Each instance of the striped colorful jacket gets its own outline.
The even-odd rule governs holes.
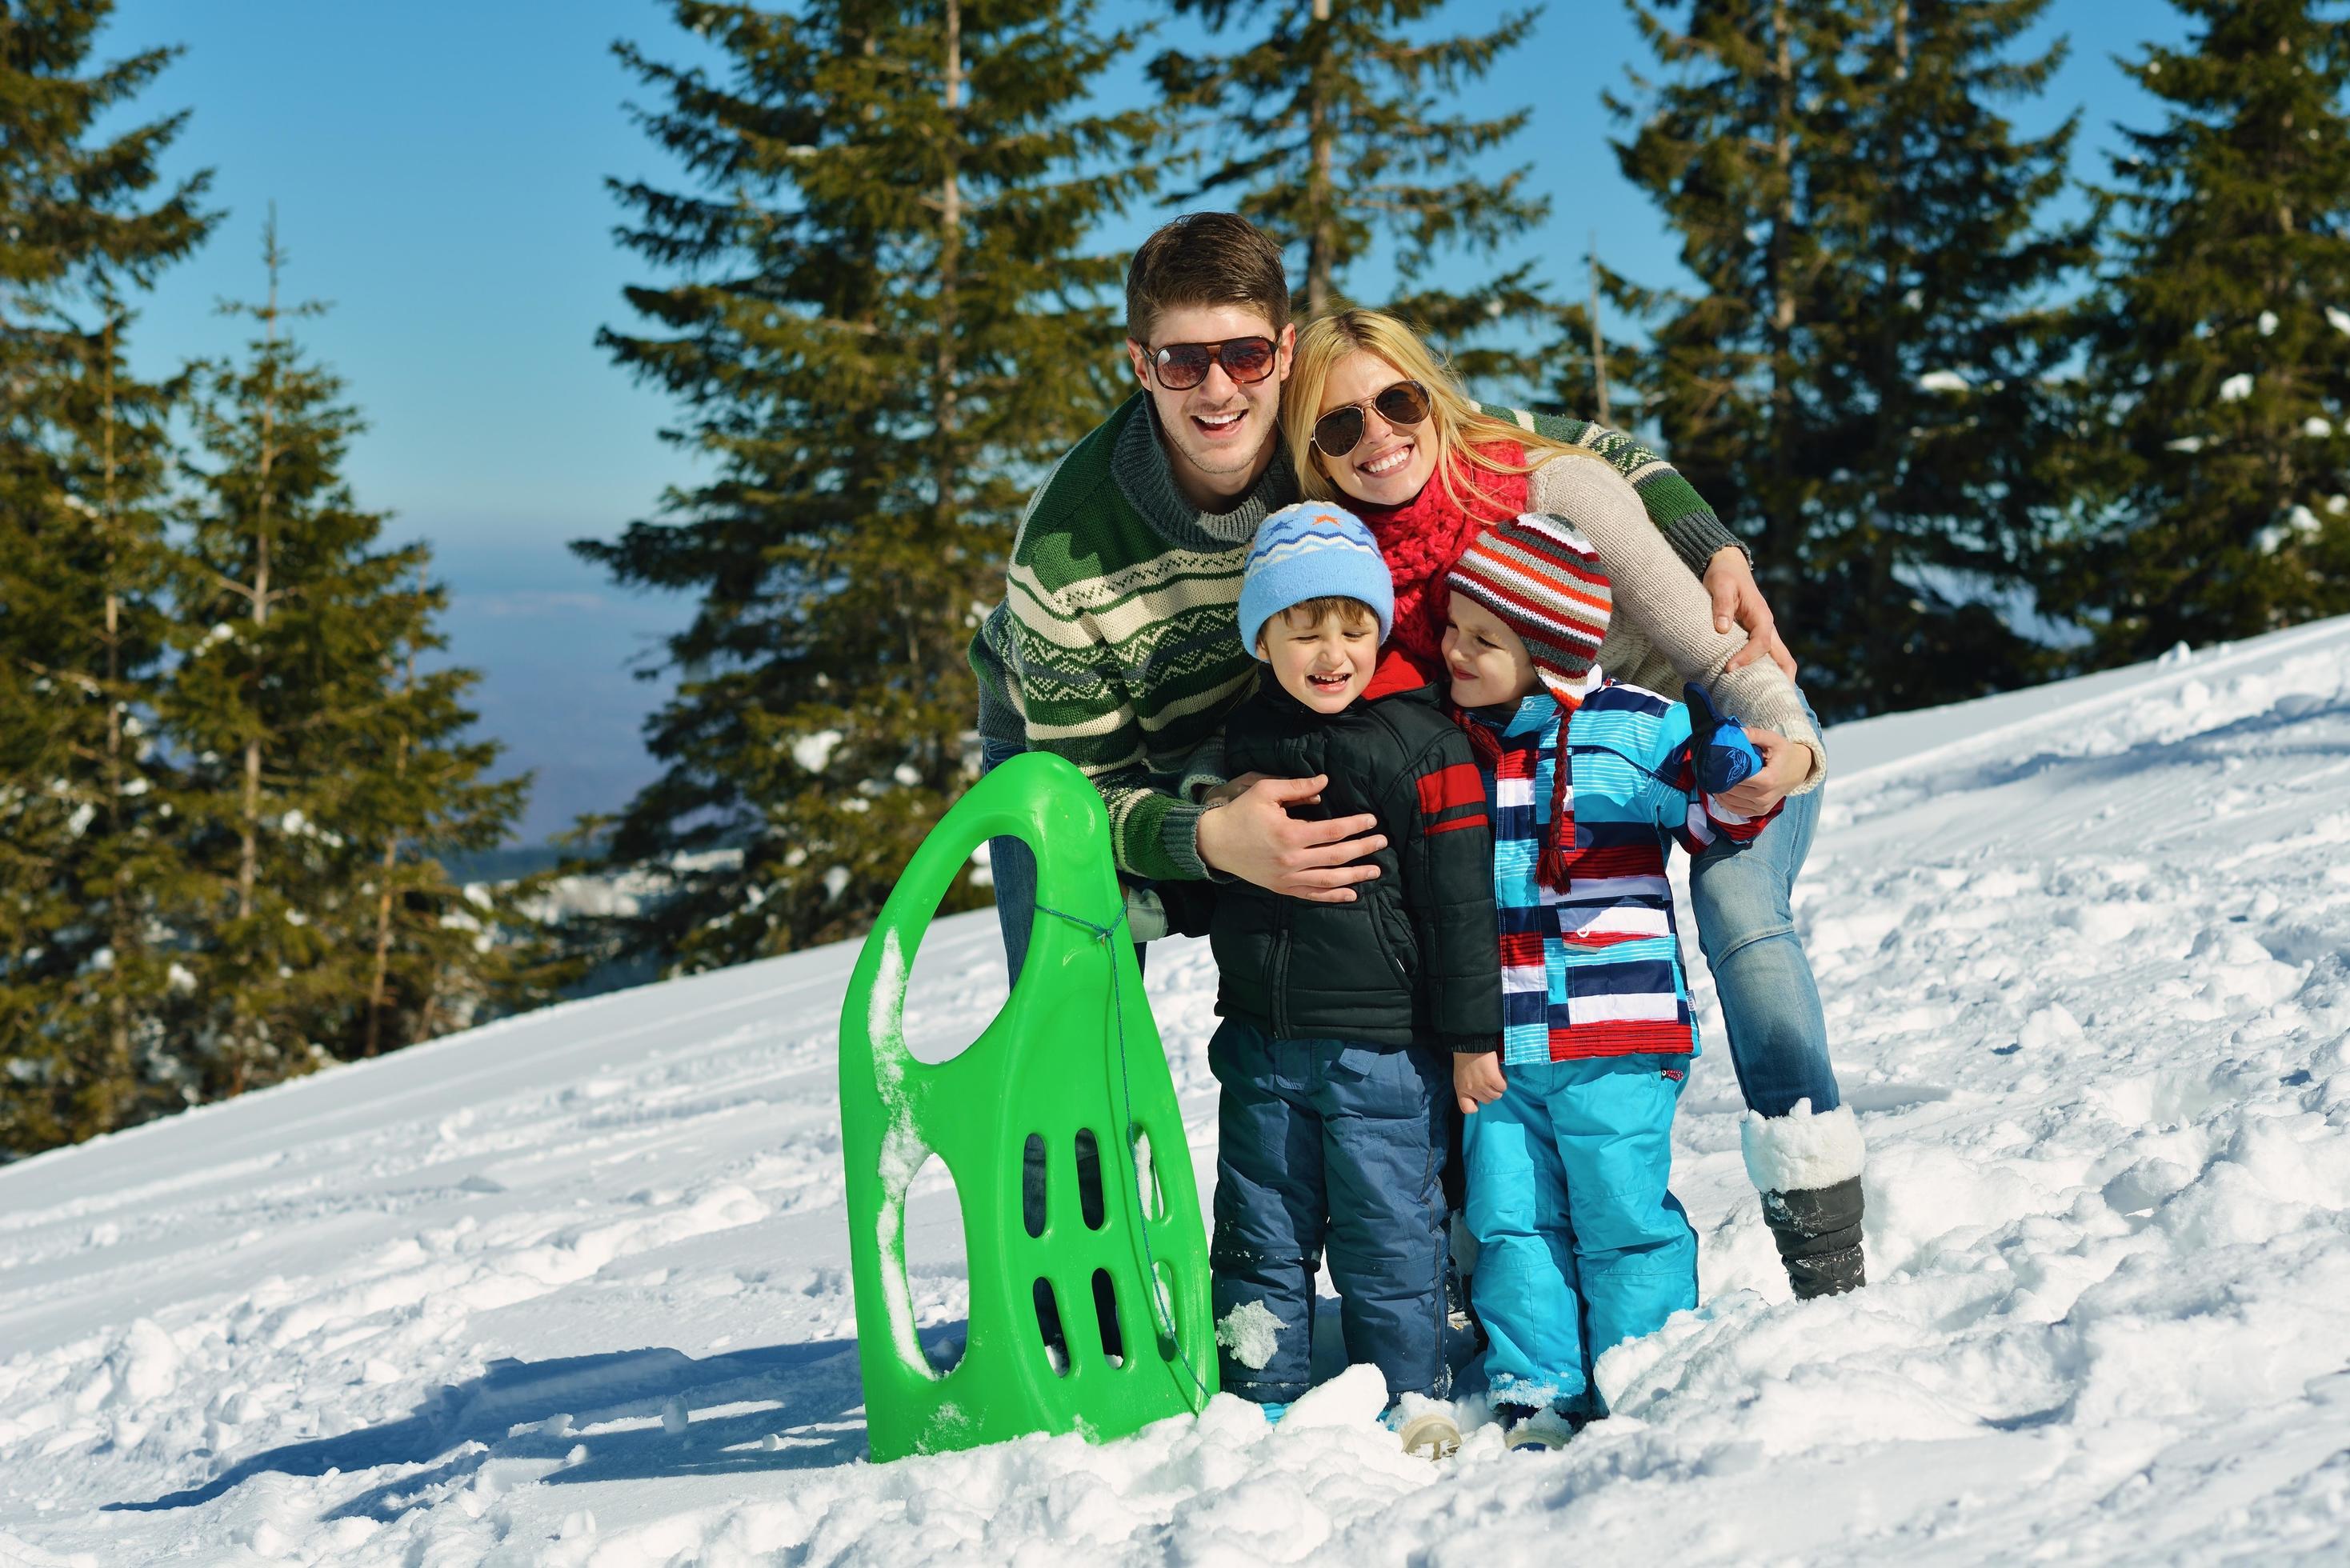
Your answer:
[[[1566,724],[1573,850],[1565,893],[1540,885],[1535,874],[1540,845],[1549,825],[1561,727],[1559,703],[1545,691],[1528,696],[1501,722],[1486,709],[1469,716],[1497,733],[1499,761],[1482,767],[1495,836],[1494,881],[1503,977],[1504,1065],[1642,1053],[1694,1054],[1700,1049],[1666,873],[1667,857],[1675,842],[1694,856],[1719,839],[1750,843],[1775,815],[1746,820],[1696,791],[1690,759],[1691,716],[1685,706],[1641,688],[1608,683],[1594,689]]]

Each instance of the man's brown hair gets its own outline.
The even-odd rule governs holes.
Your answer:
[[[1276,340],[1290,320],[1289,288],[1281,249],[1270,236],[1239,214],[1218,212],[1184,213],[1155,231],[1134,254],[1127,277],[1127,328],[1129,338],[1146,345],[1159,316],[1168,309],[1190,306],[1244,306],[1259,309],[1272,325]]]

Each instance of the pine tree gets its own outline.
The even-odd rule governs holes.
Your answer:
[[[484,849],[502,839],[520,808],[524,782],[484,783],[496,747],[463,738],[469,670],[416,673],[411,659],[441,646],[430,625],[445,597],[420,580],[430,559],[422,545],[380,548],[383,516],[357,506],[340,472],[348,442],[361,425],[335,375],[304,359],[285,322],[315,307],[281,306],[274,218],[265,245],[270,289],[263,304],[234,307],[260,329],[242,363],[203,366],[194,420],[202,450],[179,591],[182,649],[164,714],[186,767],[176,799],[209,890],[188,958],[203,1017],[195,1045],[206,1097],[234,1093],[460,1023],[504,961],[477,948],[483,923],[426,852],[436,846]]]
[[[2091,306],[2087,394],[2103,421],[2087,504],[2068,543],[2065,604],[2095,628],[2100,659],[2138,659],[2174,645],[2241,637],[2350,607],[2350,124],[2345,120],[2350,82],[2350,17],[2336,0],[2173,0],[2201,29],[2185,47],[2151,47],[2127,69],[2167,109],[2159,130],[2129,131],[2107,195],[2120,213],[2111,254]]]
[[[1638,103],[1610,98],[1617,118],[1638,128],[1617,150],[1627,176],[1650,192],[1679,234],[1698,289],[1684,296],[1612,281],[1617,302],[1661,318],[1639,378],[1673,461],[1755,545],[1759,575],[1801,659],[1807,693],[1830,718],[1949,701],[2028,680],[2046,660],[1993,607],[2036,571],[2035,530],[2053,496],[2047,453],[2064,413],[2050,385],[2071,344],[2052,295],[2090,255],[2087,227],[2045,228],[2041,213],[2061,188],[2073,125],[2022,140],[1995,109],[1999,99],[2038,92],[2061,59],[2061,46],[2023,62],[2007,57],[2047,0],[1882,0],[1827,8],[1779,0],[1688,0],[1686,23],[1669,25],[1666,7],[1633,6],[1651,47],[1679,74]]]
[[[963,653],[978,613],[1001,593],[1001,560],[1026,485],[1114,400],[1117,332],[1101,301],[1119,268],[1081,249],[1091,227],[1149,178],[1129,169],[1149,120],[1138,111],[1087,116],[1079,106],[1128,39],[1091,31],[1091,6],[1065,0],[808,5],[790,13],[679,0],[674,18],[729,57],[723,82],[619,45],[620,58],[666,101],[639,120],[695,178],[687,192],[614,182],[633,220],[626,243],[680,280],[628,291],[648,330],[601,335],[617,363],[681,400],[685,427],[671,437],[715,469],[708,483],[670,495],[664,518],[574,546],[626,584],[700,595],[693,622],[668,646],[682,683],[647,733],[665,771],[608,829],[611,863],[660,867],[671,885],[622,935],[627,948],[692,971],[839,937],[868,923],[919,840],[973,774],[975,692]]]
[[[162,1013],[185,971],[172,961],[168,921],[187,884],[166,791],[172,774],[151,738],[166,622],[161,597],[171,560],[163,516],[171,454],[166,420],[176,388],[139,382],[124,364],[120,302],[108,299],[106,321],[83,341],[81,374],[69,381],[46,373],[49,518],[24,533],[6,575],[7,618],[29,634],[13,649],[22,721],[0,725],[0,821],[9,898],[0,925],[9,959],[0,969],[0,1011],[19,1059],[40,1066],[0,1117],[0,1142],[20,1149],[77,1140],[139,1119],[172,1100],[172,1063],[158,1054]]]
[[[1233,0],[1166,0],[1174,13],[1197,16],[1213,35],[1245,20],[1254,40],[1226,55],[1162,51],[1149,68],[1170,107],[1191,118],[1216,150],[1204,178],[1180,199],[1225,198],[1298,254],[1295,306],[1309,319],[1333,309],[1382,235],[1390,242],[1399,288],[1389,304],[1453,349],[1457,368],[1471,377],[1531,374],[1538,358],[1522,350],[1526,327],[1555,321],[1527,264],[1466,287],[1438,288],[1428,278],[1433,265],[1455,251],[1488,255],[1542,221],[1549,203],[1526,191],[1529,166],[1488,180],[1471,172],[1470,162],[1510,143],[1529,119],[1525,109],[1491,116],[1454,113],[1499,57],[1528,37],[1541,8],[1511,11],[1485,32],[1423,38],[1414,29],[1441,9],[1441,0],[1291,0],[1243,6]]]
[[[172,389],[140,383],[125,367],[123,289],[140,287],[199,244],[213,219],[200,209],[208,175],[164,186],[156,165],[185,119],[178,114],[100,137],[99,121],[123,112],[174,56],[161,48],[100,66],[89,58],[108,4],[0,5],[0,1148],[22,1151],[89,1136],[138,1117],[170,1091],[156,1076],[147,997],[168,996],[171,969],[154,939],[154,903],[173,881],[147,728],[158,664],[164,417]]]

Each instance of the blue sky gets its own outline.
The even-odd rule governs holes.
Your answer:
[[[484,670],[483,720],[540,779],[527,836],[563,827],[578,810],[616,808],[650,773],[636,733],[659,689],[626,673],[683,607],[616,590],[562,547],[652,514],[664,486],[691,480],[688,461],[656,438],[670,406],[613,369],[593,346],[598,326],[624,320],[621,286],[651,275],[616,244],[605,179],[671,174],[622,110],[637,88],[608,50],[625,36],[660,57],[689,58],[701,49],[651,0],[413,0],[394,8],[261,0],[211,5],[123,0],[104,44],[109,54],[175,42],[187,51],[136,106],[141,116],[192,109],[171,167],[214,169],[213,201],[230,214],[205,249],[146,298],[135,352],[148,369],[234,349],[240,334],[214,302],[258,295],[261,223],[275,201],[291,296],[330,301],[332,313],[301,327],[307,346],[345,377],[370,427],[355,446],[348,475],[362,504],[394,513],[393,536],[430,540],[456,599],[448,625],[459,659]],[[1534,108],[1514,157],[1536,161],[1555,212],[1523,250],[1577,296],[1588,234],[1611,265],[1648,281],[1674,276],[1673,245],[1653,210],[1618,173],[1598,95],[1647,61],[1618,0],[1552,0],[1535,36],[1480,88],[1480,109]],[[2184,29],[2167,5],[2057,0],[2034,41],[2069,33],[2074,57],[2044,99],[2013,111],[2028,131],[2085,107],[2081,172],[2100,175],[2115,118],[2147,124],[2152,109],[2108,57]],[[1125,247],[1164,215],[1154,208],[1105,229],[1105,247]],[[1504,7],[1463,0],[1446,8],[1447,27],[1479,26]],[[1104,84],[1108,95],[1143,91],[1138,58]],[[1150,6],[1114,0],[1105,21],[1146,20]]]

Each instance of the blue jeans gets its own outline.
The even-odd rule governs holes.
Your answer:
[[[1016,986],[1030,942],[1037,897],[1038,873],[1034,850],[1025,840],[1014,836],[989,839],[990,867],[997,911],[1006,956],[1009,982]],[[1025,750],[1018,742],[983,739],[982,776]]]
[[[1639,1054],[1508,1065],[1504,1094],[1465,1118],[1466,1219],[1480,1245],[1471,1297],[1490,1342],[1484,1365],[1494,1400],[1538,1407],[1554,1404],[1588,1415],[1599,1414],[1588,1382],[1595,1357],[1624,1339],[1653,1333],[1674,1312],[1697,1305],[1697,1240],[1682,1207],[1669,1191],[1673,1116],[1690,1061],[1686,1056]]]
[[[1279,1324],[1268,1359],[1251,1366],[1230,1344],[1222,1352],[1222,1388],[1259,1404],[1295,1401],[1310,1386],[1315,1275],[1326,1244],[1349,1362],[1378,1365],[1392,1398],[1408,1391],[1440,1397],[1450,1392],[1451,1372],[1443,1353],[1445,1218],[1439,1172],[1449,1153],[1442,1109],[1451,1092],[1450,1054],[1433,1046],[1385,1047],[1335,1039],[1274,1039],[1247,1023],[1227,1018],[1211,1039],[1209,1062],[1222,1087],[1211,1263],[1214,1318],[1220,1324],[1248,1303],[1261,1305]]]
[[[1719,841],[1693,864],[1690,883],[1699,935],[1722,1010],[1736,1075],[1747,1106],[1768,1118],[1787,1115],[1798,1100],[1808,1099],[1814,1114],[1836,1108],[1841,1100],[1827,1047],[1825,1022],[1816,985],[1790,909],[1793,885],[1808,854],[1823,805],[1823,788],[1787,800],[1780,815],[1742,850]]]

